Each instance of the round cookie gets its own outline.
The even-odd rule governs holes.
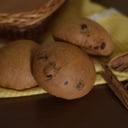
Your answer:
[[[74,19],[69,19],[62,22],[55,26],[54,30],[53,31],[53,38],[54,36],[55,40],[64,41],[75,44],[79,46],[80,46],[85,49],[87,53],[94,55],[103,56],[107,56],[111,54],[113,50],[113,45],[112,40],[107,31],[101,26],[95,22],[86,18],[78,18]]]
[[[94,66],[91,60],[88,55],[84,53],[81,49],[74,45],[62,42],[56,42],[52,43],[45,43],[40,47],[36,49],[33,53],[32,69],[33,75],[38,83],[39,87],[40,86],[54,96],[66,99],[74,99],[79,98],[87,94],[92,88],[95,81],[95,79],[96,75]]]
[[[35,42],[27,40],[20,40],[18,41],[10,42],[9,44],[4,47],[0,49],[0,86],[5,88],[9,88],[17,90],[22,90],[34,87],[38,84],[37,83],[31,73],[31,50],[36,47],[38,46]]]

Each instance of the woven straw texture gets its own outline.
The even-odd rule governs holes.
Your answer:
[[[49,21],[55,13],[61,6],[66,1],[64,0],[46,0],[48,1],[44,4],[40,5],[40,8],[30,11],[15,13],[0,13],[0,37],[6,38],[9,39],[32,39],[37,41],[42,33],[44,33],[45,29],[46,26]]]
[[[45,4],[44,4],[38,9],[31,11],[27,12],[15,13],[17,14],[13,13],[15,14],[1,13],[0,16],[0,26],[4,25],[16,27],[20,29],[20,30],[27,27],[31,26],[37,23],[40,23],[41,22],[49,16],[63,4],[65,0],[47,0],[49,1]]]

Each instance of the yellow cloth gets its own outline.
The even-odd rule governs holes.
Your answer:
[[[115,45],[115,50],[113,54],[109,57],[106,57],[99,59],[100,58],[96,59],[94,58],[95,65],[97,73],[97,78],[95,84],[96,85],[102,84],[105,83],[105,82],[100,75],[100,73],[102,70],[102,68],[100,64],[109,60],[113,57],[121,53],[126,52],[128,51],[128,17],[118,12],[117,13],[113,13],[104,17],[99,19],[97,22],[103,26],[110,34],[112,37],[113,41]],[[60,13],[56,19],[54,20],[53,21],[50,28],[54,27],[58,22],[60,22],[66,18],[79,17],[86,17],[92,15],[96,13],[102,13],[106,11],[107,9],[104,7],[98,4],[94,3],[89,0],[68,0],[68,2],[64,8]],[[38,87],[23,91],[17,91],[9,89],[0,88],[0,97],[4,98],[5,97],[17,97],[24,96],[41,94],[46,93],[44,90],[39,87]],[[128,72],[124,73],[120,73],[115,71],[113,71],[121,81],[126,80],[128,79]],[[49,34],[46,35],[46,41],[48,36],[49,37]],[[51,31],[52,29],[48,30]],[[49,40],[49,38],[47,39]],[[0,44],[1,46],[1,42]]]

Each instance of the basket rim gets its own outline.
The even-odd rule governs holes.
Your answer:
[[[19,12],[10,14],[12,13],[0,13],[0,27],[4,25],[5,26],[11,26],[21,28],[29,26],[31,26],[38,23],[43,21],[45,19],[51,15],[58,9],[59,9],[60,6],[64,4],[63,3],[67,0],[48,0],[48,2],[47,3],[42,5],[40,8],[32,10],[33,11]]]

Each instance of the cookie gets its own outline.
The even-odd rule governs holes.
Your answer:
[[[46,28],[46,27],[54,13],[62,6],[65,1],[65,0],[25,0],[11,0],[11,3],[10,0],[1,0],[0,9],[0,37],[4,38],[13,39],[28,39],[39,40],[40,37]]]
[[[111,54],[113,50],[113,45],[112,40],[107,31],[101,26],[95,22],[86,18],[77,18],[75,19],[69,19],[62,22],[55,26],[54,30],[53,31],[53,36],[55,40],[64,41],[77,45],[85,49],[87,53],[94,55],[101,56],[107,56]]]
[[[92,88],[95,81],[96,74],[95,71],[94,65],[93,63],[87,54],[84,54],[82,50],[76,46],[74,45],[62,42],[56,42],[52,43],[45,43],[40,47],[36,49],[33,53],[32,66],[32,71],[33,75],[38,83],[39,87],[40,86],[54,96],[66,99],[75,99],[84,96],[89,93]]]
[[[21,40],[17,41],[11,42],[9,44],[2,48],[0,48],[0,87],[8,88],[18,90],[22,90],[30,88],[37,86],[37,83],[32,75],[31,70],[31,50],[38,46],[35,42],[27,40]]]

